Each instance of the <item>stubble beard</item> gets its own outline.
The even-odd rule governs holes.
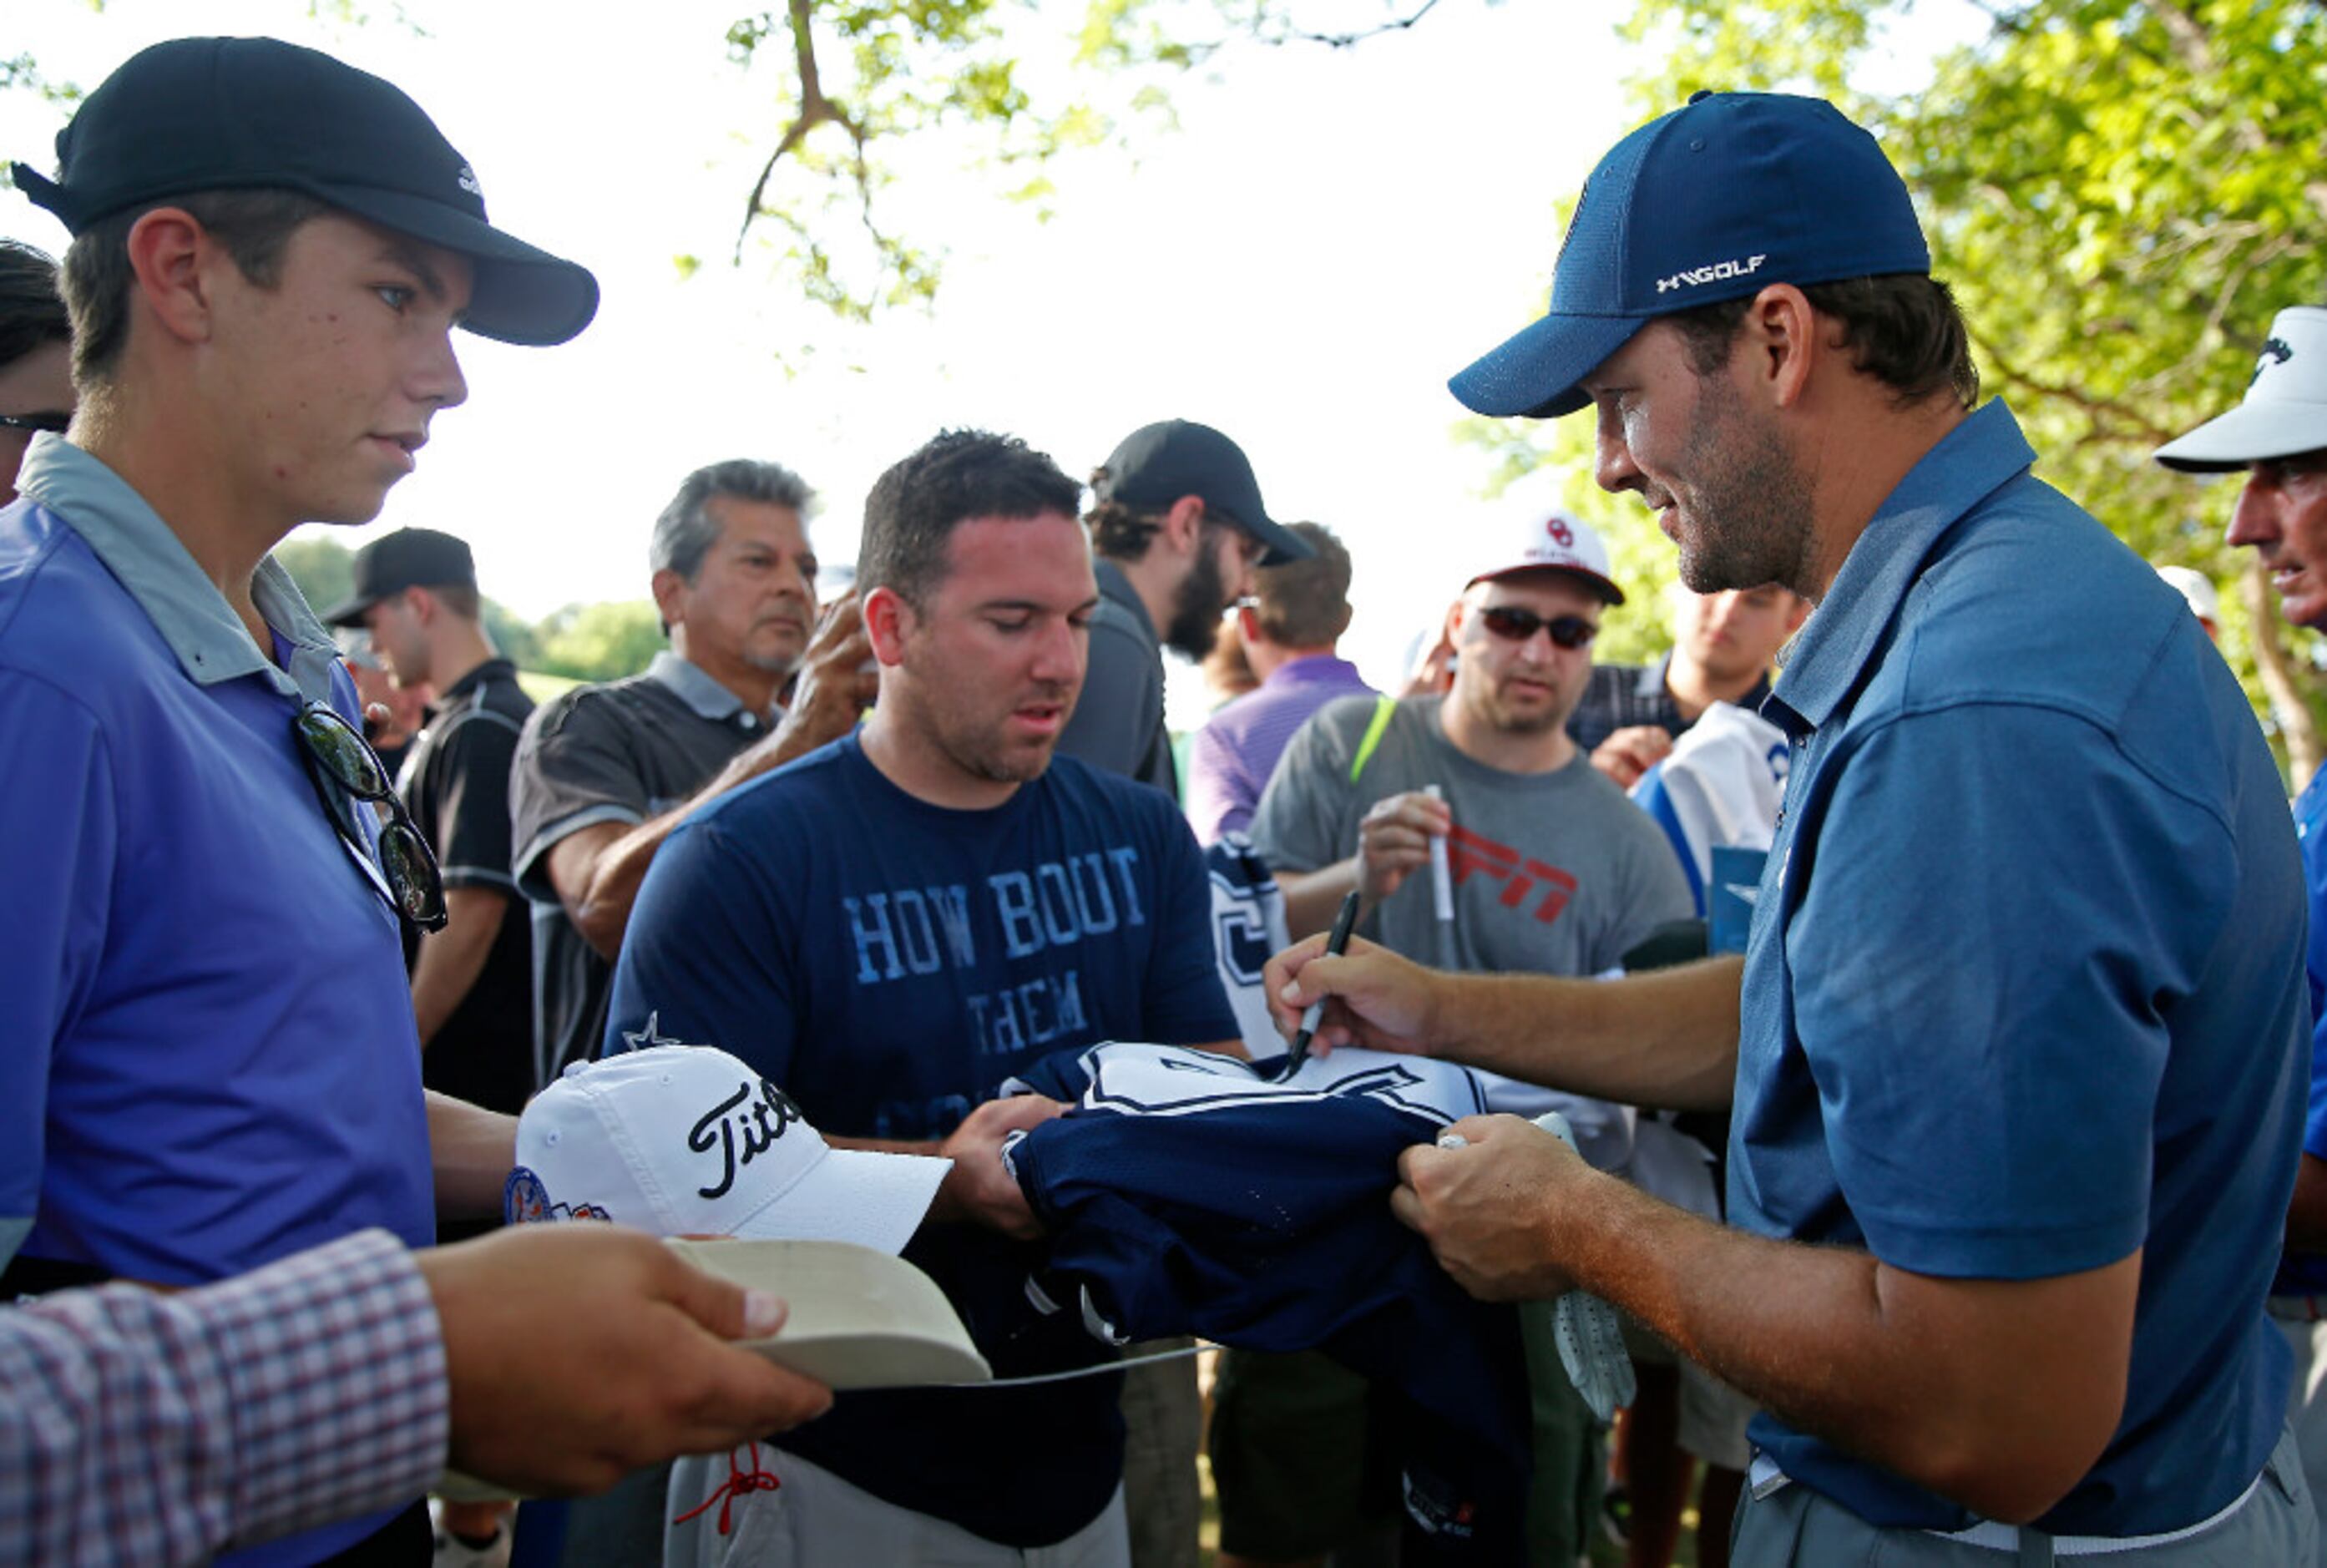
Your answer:
[[[1524,710],[1504,701],[1500,692],[1491,686],[1485,687],[1459,690],[1454,695],[1484,727],[1499,733],[1524,736],[1547,733],[1564,727],[1575,705],[1556,703],[1539,710]]]
[[[1749,421],[1738,394],[1718,372],[1702,378],[1701,419],[1692,433],[1682,459],[1697,476],[1698,527],[1680,538],[1678,574],[1687,587],[1699,593],[1756,588],[1773,582],[1808,597],[1813,550],[1811,484],[1799,462],[1770,427]]]
[[[1001,737],[993,727],[966,717],[947,717],[942,708],[928,714],[931,738],[939,751],[958,768],[970,777],[996,783],[1027,783],[1044,774],[1054,752],[1057,737],[1015,745]]]

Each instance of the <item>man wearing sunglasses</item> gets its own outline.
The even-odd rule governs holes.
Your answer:
[[[330,638],[267,551],[304,521],[366,522],[416,462],[435,415],[466,396],[451,335],[456,324],[519,344],[562,342],[588,323],[598,293],[589,273],[490,228],[474,174],[408,97],[324,55],[267,40],[184,39],[143,51],[89,96],[58,141],[54,179],[18,163],[14,182],[74,234],[62,267],[78,405],[66,437],[36,435],[0,523],[0,830],[12,848],[0,942],[0,1296],[111,1277],[179,1287],[208,1283],[366,1231],[425,1248],[436,1219],[495,1213],[513,1156],[514,1121],[425,1091],[397,924],[441,925],[444,898],[431,855],[398,806],[386,826],[365,802],[392,802],[392,789],[355,723],[353,689]],[[336,1402],[304,1413],[308,1449],[229,1445],[245,1488],[311,1484],[317,1453],[332,1465],[409,1469],[451,1461],[567,1487],[607,1484],[604,1411],[644,1395],[662,1440],[620,1445],[639,1462],[718,1435],[683,1419],[640,1362],[570,1375],[571,1321],[534,1357],[512,1358],[491,1314],[510,1310],[489,1285],[462,1296],[355,1290],[338,1310],[353,1321],[396,1321],[418,1344],[355,1410]],[[282,1538],[231,1563],[416,1563],[430,1553],[427,1517],[416,1500]],[[641,1275],[603,1271],[565,1293],[575,1311],[636,1317],[684,1301]],[[419,1455],[399,1461],[364,1439],[386,1414],[417,1425]],[[149,1561],[111,1537],[75,1541],[76,1559]],[[217,1392],[193,1425],[240,1418]]]
[[[1360,894],[1360,931],[1416,957],[1466,970],[1522,968],[1584,975],[1608,967],[1658,923],[1690,913],[1686,886],[1652,826],[1584,758],[1565,726],[1592,675],[1592,647],[1603,607],[1622,602],[1601,541],[1587,525],[1547,505],[1519,500],[1501,521],[1499,557],[1470,580],[1446,616],[1446,637],[1457,654],[1450,691],[1393,703],[1346,698],[1323,708],[1294,738],[1264,792],[1251,834],[1286,895],[1288,929],[1297,937],[1326,929],[1346,891]],[[1444,840],[1453,886],[1453,918],[1439,919],[1430,867],[1433,840]]]
[[[1618,966],[1625,953],[1660,925],[1692,913],[1692,900],[1676,860],[1653,823],[1592,766],[1565,727],[1588,680],[1602,610],[1623,602],[1598,535],[1530,487],[1500,508],[1491,555],[1446,613],[1445,640],[1455,652],[1452,686],[1443,695],[1341,699],[1320,710],[1293,739],[1262,795],[1250,835],[1280,881],[1294,936],[1325,930],[1348,891],[1360,897],[1360,932],[1398,952],[1452,971],[1593,975]],[[1210,1438],[1221,1493],[1224,1563],[1303,1562],[1348,1545],[1382,1500],[1358,1497],[1349,1477],[1366,1469],[1366,1391],[1356,1378],[1316,1358],[1236,1357],[1226,1370]],[[1584,1548],[1583,1513],[1573,1505],[1590,1451],[1590,1412],[1563,1386],[1539,1390],[1539,1523],[1575,1555]],[[1443,916],[1432,862],[1440,852],[1448,870]],[[1341,1514],[1319,1498],[1354,1500],[1357,1511]]]
[[[34,434],[61,434],[69,425],[73,398],[70,374],[70,324],[58,291],[55,264],[39,251],[12,240],[0,240],[0,507],[15,499],[17,470]]]

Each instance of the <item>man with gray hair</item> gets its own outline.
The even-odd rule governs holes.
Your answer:
[[[593,1058],[603,1031],[612,969],[638,888],[664,837],[696,806],[849,731],[876,687],[853,595],[842,597],[818,622],[815,586],[818,567],[804,521],[814,494],[800,476],[775,462],[734,458],[690,472],[656,520],[650,550],[651,591],[671,645],[640,676],[566,692],[535,713],[519,743],[512,783],[516,877],[534,912],[535,1044],[539,1082],[550,1081],[571,1061]]]

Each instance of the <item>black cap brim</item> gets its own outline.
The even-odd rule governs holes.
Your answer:
[[[1647,323],[1641,317],[1554,315],[1539,319],[1452,378],[1447,386],[1460,402],[1475,413],[1494,416],[1556,417],[1578,411],[1590,402],[1576,384],[1630,341]]]
[[[586,268],[548,253],[440,202],[404,192],[365,187],[314,189],[316,197],[380,226],[467,257],[473,265],[473,288],[462,324],[480,336],[520,346],[550,346],[572,340],[593,320],[600,298],[598,281]]]
[[[372,595],[352,597],[319,614],[318,618],[325,626],[353,627],[361,625],[365,612],[385,596]]]
[[[1315,553],[1309,542],[1266,517],[1251,519],[1238,517],[1234,519],[1238,527],[1263,545],[1265,551],[1256,565],[1263,566],[1276,566],[1312,558]]]

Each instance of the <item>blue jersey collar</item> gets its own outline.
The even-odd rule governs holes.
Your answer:
[[[149,502],[102,462],[56,435],[35,436],[18,475],[19,490],[74,529],[139,606],[173,652],[188,678],[203,686],[255,674],[293,699],[330,700],[337,649],[289,575],[270,555],[262,560],[252,580],[253,601],[263,621],[291,646],[290,669],[279,668],[254,642],[241,619]]]
[[[1889,629],[1939,537],[1996,489],[2028,470],[2036,457],[2005,404],[1997,397],[1974,412],[1940,439],[1905,475],[1855,541],[1823,602],[1799,634],[1771,697],[1781,713],[1770,714],[1797,736],[1824,724],[1878,654]]]

